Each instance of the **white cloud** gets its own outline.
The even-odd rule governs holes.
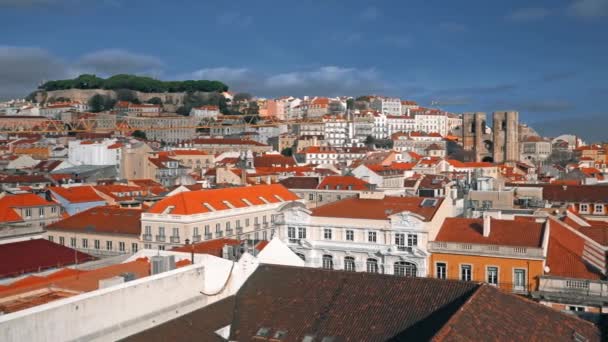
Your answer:
[[[201,69],[180,77],[180,78],[215,79],[225,82],[233,91],[244,91],[263,96],[270,96],[293,95],[297,96],[310,95],[321,95],[330,96],[350,94],[364,94],[381,91],[387,89],[386,83],[382,81],[380,75],[373,69],[348,68],[336,66],[323,66],[316,68],[303,70],[274,73],[267,73],[257,72],[247,68],[218,67]]]
[[[569,8],[569,12],[574,15],[579,17],[588,18],[601,17],[608,16],[608,0],[575,0],[573,4]]]
[[[28,47],[0,46],[0,99],[18,97],[22,97],[36,88],[38,84],[46,80],[68,77],[68,69],[62,61],[44,49]]]
[[[163,65],[162,61],[157,57],[146,55],[133,53],[122,49],[105,49],[92,52],[85,55],[80,59],[76,66],[84,72],[95,73],[106,76],[110,75],[126,73],[135,73],[153,75],[157,75],[161,72]]]

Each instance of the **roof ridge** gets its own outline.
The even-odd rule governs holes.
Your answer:
[[[464,304],[460,306],[458,310],[450,317],[436,333],[432,336],[430,340],[437,341],[442,341],[449,333],[452,330],[450,326],[465,310],[469,306],[470,306],[473,301],[478,295],[481,289],[488,286],[483,284],[477,284],[477,286],[470,291],[472,292],[467,299]]]

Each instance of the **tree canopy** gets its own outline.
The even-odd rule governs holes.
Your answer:
[[[40,86],[39,89],[49,91],[71,89],[104,89],[113,90],[122,89],[133,90],[147,93],[154,92],[193,92],[197,91],[206,92],[222,92],[228,90],[228,86],[219,81],[201,80],[171,81],[162,81],[150,77],[122,74],[112,76],[106,79],[89,74],[84,74],[72,79],[48,81]]]

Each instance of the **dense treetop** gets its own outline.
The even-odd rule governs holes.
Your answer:
[[[84,74],[72,79],[48,81],[40,86],[39,89],[47,91],[71,89],[106,89],[110,90],[125,89],[149,93],[152,92],[193,92],[197,91],[206,92],[222,92],[228,90],[228,86],[219,81],[199,80],[173,81],[162,81],[148,77],[124,74],[115,75],[105,79],[89,74]]]

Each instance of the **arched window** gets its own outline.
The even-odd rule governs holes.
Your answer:
[[[345,257],[344,260],[344,270],[347,271],[355,271],[355,258],[353,257]]]
[[[415,264],[409,262],[399,261],[400,262],[395,262],[394,267],[394,275],[411,277],[415,277],[417,274],[417,269]]]
[[[333,268],[333,257],[330,255],[323,255],[322,260],[324,269],[328,269],[332,270]]]
[[[302,259],[304,261],[306,261],[305,255],[302,253],[296,253],[296,255]]]
[[[379,273],[378,262],[376,259],[370,258],[368,258],[366,263],[367,267],[367,272],[372,273]]]

